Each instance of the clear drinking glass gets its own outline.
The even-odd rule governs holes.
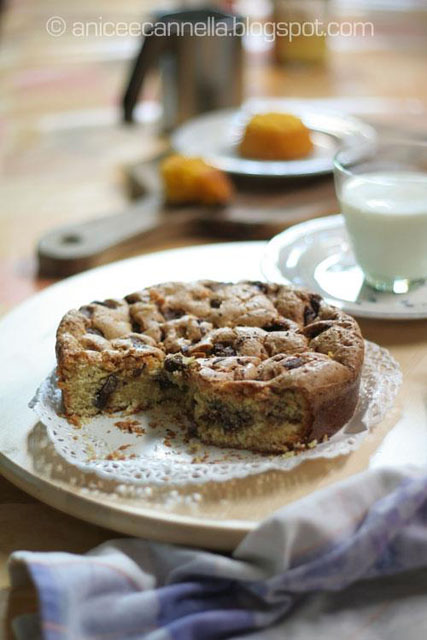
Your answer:
[[[406,141],[380,142],[376,144],[364,144],[340,150],[334,160],[335,187],[356,259],[364,273],[367,283],[375,289],[397,293],[406,293],[411,286],[427,278],[427,142]]]

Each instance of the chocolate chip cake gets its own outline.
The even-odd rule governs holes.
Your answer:
[[[193,433],[206,443],[227,447],[244,448],[262,452],[284,452],[316,443],[340,429],[352,416],[357,402],[364,351],[364,343],[356,320],[326,303],[318,295],[287,286],[257,282],[224,283],[200,280],[193,283],[172,282],[149,287],[120,299],[96,301],[67,313],[60,323],[57,334],[58,377],[66,415],[73,422],[102,412],[124,411],[132,413],[170,400],[190,417]]]

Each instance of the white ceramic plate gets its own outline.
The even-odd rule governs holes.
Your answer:
[[[245,159],[238,155],[237,146],[247,122],[252,114],[270,110],[267,102],[263,109],[262,102],[257,105],[250,105],[240,110],[229,109],[212,112],[193,119],[178,128],[171,136],[172,147],[178,152],[187,155],[202,156],[214,166],[229,173],[252,176],[289,178],[294,177],[306,177],[330,173],[333,167],[333,157],[341,145],[363,141],[370,142],[375,140],[376,135],[374,129],[369,125],[347,114],[337,112],[316,110],[300,104],[291,104],[287,109],[285,101],[280,110],[290,112],[300,117],[311,130],[314,147],[313,152],[304,159],[289,161],[270,161]]]
[[[262,271],[267,280],[286,283],[292,283],[319,293],[330,303],[358,317],[404,320],[427,318],[427,281],[421,283],[405,294],[396,294],[376,291],[365,283],[362,271],[356,262],[350,246],[342,214],[315,219],[294,226],[274,237],[269,243],[262,261]]]

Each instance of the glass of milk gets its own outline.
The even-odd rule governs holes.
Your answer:
[[[336,190],[354,253],[369,285],[378,290],[406,293],[412,285],[427,278],[427,143],[406,141],[402,142],[389,142],[353,147],[339,151],[334,160],[334,173]]]

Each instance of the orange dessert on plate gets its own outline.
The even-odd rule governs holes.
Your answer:
[[[255,115],[251,118],[246,127],[239,148],[240,155],[247,158],[266,160],[291,160],[306,157],[312,150],[313,146],[310,135],[310,131],[298,117],[287,113],[264,113]]]
[[[163,181],[166,201],[172,204],[189,204],[193,203],[209,205],[223,205],[229,202],[233,194],[232,183],[226,174],[206,163],[201,157],[188,157],[180,155],[171,155],[162,162],[160,169]]]

